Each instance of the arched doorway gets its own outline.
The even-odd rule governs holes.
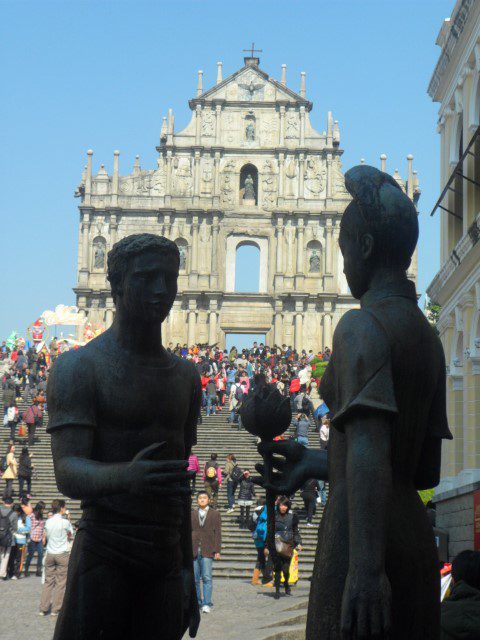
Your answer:
[[[258,204],[258,170],[253,164],[249,163],[242,167],[240,174],[240,203],[247,205]]]
[[[252,293],[258,293],[260,281],[260,247],[254,242],[245,241],[237,244],[235,259],[235,292]]]
[[[268,286],[268,239],[263,237],[252,237],[245,235],[235,235],[233,234],[227,237],[226,246],[226,258],[225,263],[226,271],[225,275],[226,281],[226,292],[236,292],[237,247],[246,245],[256,247],[259,251],[259,268],[258,266],[259,278],[258,293],[266,293]]]

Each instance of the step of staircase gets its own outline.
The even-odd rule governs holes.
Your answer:
[[[197,430],[197,444],[194,449],[202,468],[213,452],[217,452],[219,463],[223,470],[227,454],[234,453],[241,468],[250,470],[255,473],[254,465],[262,460],[257,450],[257,438],[246,431],[228,423],[229,412],[225,410],[213,416],[203,416]],[[222,536],[223,544],[221,560],[213,562],[213,576],[234,579],[245,579],[251,577],[256,561],[257,553],[249,530],[240,530],[238,523],[239,510],[237,506],[232,514],[226,514],[227,505],[226,482],[219,490],[218,507],[222,515]],[[33,503],[41,499],[49,505],[53,499],[60,497],[55,481],[49,436],[45,431],[49,414],[45,414],[43,427],[37,430],[38,441],[31,449],[36,475],[32,483]],[[318,526],[306,527],[303,503],[298,494],[294,500],[294,508],[299,515],[303,549],[299,557],[299,566],[302,577],[308,577],[312,573],[316,544]],[[81,518],[80,502],[67,498],[67,506],[73,523]],[[308,444],[313,447],[319,447],[319,435],[312,429]],[[8,441],[8,432],[5,428],[0,439],[0,445],[5,451]],[[319,504],[314,521],[315,525],[319,523],[323,510]],[[26,410],[27,406],[22,400],[18,405],[21,414]],[[197,477],[196,490],[203,488],[203,480]],[[262,488],[257,488],[257,497],[264,495]],[[265,629],[265,638],[281,637],[273,634],[269,636]],[[22,440],[17,442],[17,449],[26,442]],[[296,625],[292,625],[290,631],[294,632]],[[17,482],[13,488],[17,491]],[[289,434],[294,433],[290,427]]]

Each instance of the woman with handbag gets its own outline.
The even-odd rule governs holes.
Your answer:
[[[287,497],[283,496],[278,499],[277,504],[275,518],[275,541],[276,553],[273,561],[275,592],[275,599],[280,599],[280,591],[281,575],[283,572],[284,578],[285,593],[288,597],[292,593],[289,585],[290,571],[290,565],[294,549],[301,551],[301,538],[298,527],[298,518],[296,514],[291,511],[291,502]]]
[[[9,444],[7,451],[6,459],[5,463],[6,467],[1,479],[5,480],[6,484],[5,490],[3,496],[12,498],[13,494],[13,481],[17,478],[18,474],[18,465],[17,461],[15,457],[15,444]]]

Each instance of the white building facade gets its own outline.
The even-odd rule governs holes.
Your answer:
[[[78,259],[77,304],[93,324],[109,326],[114,318],[114,307],[106,278],[106,254],[117,240],[132,233],[148,232],[165,236],[177,243],[181,253],[179,293],[164,327],[164,342],[224,344],[227,333],[263,333],[267,343],[317,350],[332,344],[333,331],[343,313],[357,305],[346,284],[338,241],[340,219],[350,199],[345,188],[341,165],[340,130],[329,112],[326,131],[317,132],[310,122],[312,104],[306,97],[305,74],[301,74],[299,94],[287,88],[285,64],[279,82],[271,78],[259,67],[259,58],[247,57],[242,68],[223,80],[222,65],[218,63],[216,84],[208,90],[203,90],[203,73],[199,72],[197,94],[189,103],[193,118],[184,130],[176,133],[172,111],[163,119],[156,169],[142,170],[138,157],[130,175],[119,175],[119,152],[114,153],[113,175],[109,175],[103,166],[92,176],[92,151],[88,151],[88,162],[77,194],[81,197]],[[253,245],[259,253],[259,291],[236,292],[236,252],[242,245]],[[409,161],[409,185],[415,184]]]

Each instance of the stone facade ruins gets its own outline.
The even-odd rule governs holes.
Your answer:
[[[280,82],[271,78],[259,66],[259,58],[249,57],[241,69],[222,80],[222,64],[218,63],[216,85],[203,91],[203,73],[199,72],[197,95],[188,102],[193,115],[186,129],[175,133],[173,111],[162,122],[156,169],[142,170],[137,156],[131,175],[119,176],[119,151],[114,153],[113,175],[109,176],[103,164],[96,175],[92,175],[92,151],[88,151],[88,163],[76,194],[81,197],[78,263],[77,304],[93,324],[111,325],[115,311],[106,278],[106,253],[117,240],[131,233],[148,232],[163,235],[178,243],[181,254],[179,293],[164,328],[164,343],[217,343],[224,346],[226,333],[264,333],[268,344],[284,344],[316,350],[332,344],[333,331],[343,313],[357,305],[347,287],[338,240],[340,219],[349,201],[342,172],[339,125],[328,113],[326,132],[315,131],[310,120],[312,104],[305,96],[305,74],[301,74],[301,87],[298,94],[287,87],[285,64]],[[244,244],[256,246],[260,253],[259,291],[250,293],[235,292],[236,250]]]

